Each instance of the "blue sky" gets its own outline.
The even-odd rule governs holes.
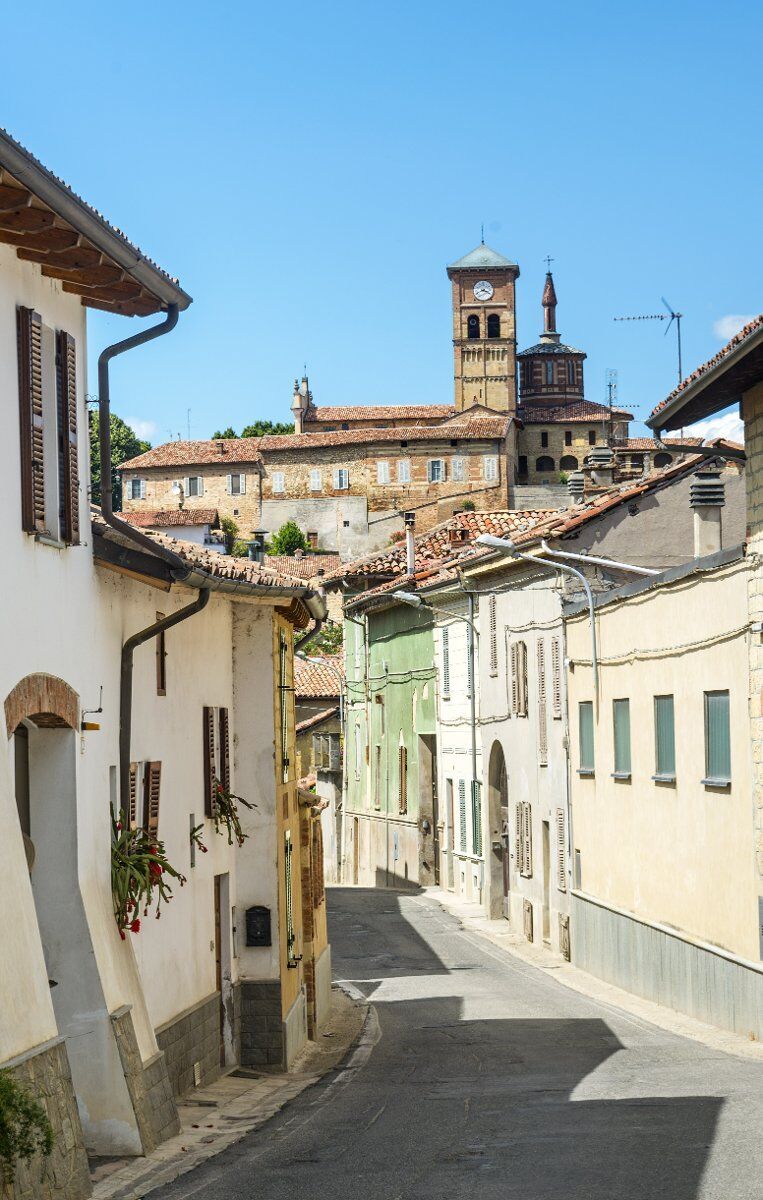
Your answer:
[[[319,404],[449,402],[452,385],[450,298],[444,265],[474,247],[484,221],[486,241],[519,263],[518,322],[521,346],[537,339],[545,254],[553,255],[562,337],[587,351],[586,388],[589,399],[603,400],[605,369],[619,369],[619,400],[641,417],[675,385],[675,341],[660,323],[614,324],[617,314],[659,312],[661,294],[684,312],[684,372],[717,351],[736,318],[761,311],[761,240],[758,234],[763,160],[756,147],[763,12],[748,4],[641,0],[635,5],[419,2],[294,4],[76,4],[65,10],[41,0],[31,9],[5,12],[1,123],[181,281],[195,299],[173,335],[114,364],[113,401],[120,415],[138,419],[155,443],[180,433],[202,438],[221,425],[239,427],[255,418],[287,419],[293,378],[306,366]],[[133,330],[136,322],[96,315],[90,323],[90,353]]]

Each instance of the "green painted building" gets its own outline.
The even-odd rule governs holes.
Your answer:
[[[435,726],[436,683],[432,613],[396,602],[389,593],[370,592],[345,600],[345,660],[347,687],[346,744],[346,788],[343,839],[343,881],[367,886],[428,885],[437,882],[439,822],[436,791],[437,777]]]

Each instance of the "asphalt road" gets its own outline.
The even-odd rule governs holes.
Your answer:
[[[379,1040],[357,1053],[350,1066],[307,1092],[260,1130],[173,1185],[152,1194],[157,1200],[454,1200],[656,1200],[763,1200],[763,1067],[668,1033],[619,1010],[591,1001],[459,928],[459,922],[428,897],[381,890],[331,889],[329,899],[335,978],[352,981],[373,1002]]]

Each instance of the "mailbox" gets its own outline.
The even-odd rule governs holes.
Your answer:
[[[246,946],[271,946],[271,910],[263,906],[253,906],[246,910]]]

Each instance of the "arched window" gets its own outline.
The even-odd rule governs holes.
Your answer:
[[[548,473],[554,471],[554,460],[549,456],[542,456],[536,459],[536,472],[541,473]]]
[[[564,455],[560,461],[560,470],[565,471],[573,471],[577,470],[579,465],[576,457],[572,455]]]
[[[545,383],[549,385],[553,384],[553,362],[547,360],[544,365],[545,367]]]
[[[654,466],[658,468],[666,467],[673,461],[673,457],[671,454],[664,452],[660,452],[655,455],[654,460]]]
[[[575,385],[575,364],[573,360],[569,360],[567,364],[567,369],[568,385]]]
[[[476,340],[480,338],[480,323],[479,316],[475,314],[468,315],[467,324],[467,335],[469,340]]]
[[[500,323],[500,318],[499,314],[492,313],[488,315],[487,322],[487,336],[491,339],[500,338],[501,334]]]

